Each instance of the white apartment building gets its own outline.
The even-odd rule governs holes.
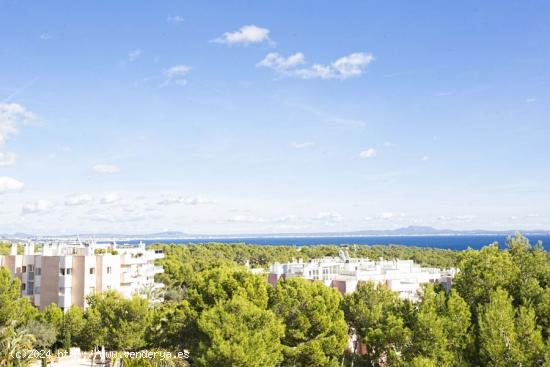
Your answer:
[[[356,291],[358,283],[369,281],[386,284],[388,288],[399,294],[400,298],[414,301],[418,300],[418,292],[424,283],[442,283],[446,289],[450,288],[452,280],[455,274],[455,269],[444,270],[435,268],[424,268],[410,260],[386,260],[380,259],[375,261],[363,258],[350,258],[346,253],[341,252],[339,257],[327,257],[304,262],[300,259],[289,263],[274,263],[269,270],[268,280],[270,284],[274,284],[280,279],[285,279],[293,277],[300,277],[305,279],[322,281],[326,285],[338,289],[343,295]]]
[[[154,289],[164,286],[154,281],[155,274],[163,272],[162,267],[155,265],[155,260],[163,258],[164,254],[160,251],[147,250],[143,242],[136,246],[117,246],[116,243],[110,244],[99,244],[94,241],[86,242],[49,242],[40,244],[41,250],[35,254],[35,244],[31,242],[24,245],[24,251],[22,255],[17,254],[17,244],[13,243],[9,255],[0,256],[0,266],[6,267],[13,275],[21,280],[22,294],[30,299],[33,304],[41,309],[55,302],[64,311],[73,305],[86,308],[86,297],[97,292],[102,292],[112,289],[118,291],[128,298],[133,294],[141,292],[147,289]]]

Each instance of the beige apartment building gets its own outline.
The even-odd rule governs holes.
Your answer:
[[[21,280],[21,292],[38,308],[43,309],[54,302],[65,311],[73,305],[86,308],[86,296],[99,292],[110,290],[117,290],[126,297],[131,297],[134,293],[143,294],[164,286],[154,281],[154,275],[163,272],[162,267],[155,265],[155,260],[163,258],[164,254],[160,251],[154,250],[147,250],[143,242],[136,246],[118,246],[114,244],[99,244],[94,241],[86,242],[79,241],[74,243],[62,242],[47,242],[39,244],[41,248],[39,252],[35,253],[35,244],[31,242],[24,245],[24,254],[17,254],[17,244],[12,244],[9,255],[0,256],[0,266],[6,267],[13,275]]]

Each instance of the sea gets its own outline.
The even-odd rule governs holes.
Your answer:
[[[498,243],[500,248],[504,248],[507,239],[507,235],[498,235],[485,234],[481,235],[416,235],[384,236],[325,236],[321,237],[307,236],[249,237],[222,237],[167,239],[152,239],[120,241],[119,243],[135,244],[141,241],[147,244],[160,243],[187,244],[197,244],[214,242],[227,244],[242,243],[260,245],[276,245],[299,246],[328,245],[398,245],[435,248],[455,250],[478,249],[493,243]],[[550,234],[526,234],[533,245],[541,241],[546,251],[550,251]]]

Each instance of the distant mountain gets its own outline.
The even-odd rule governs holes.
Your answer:
[[[349,236],[410,236],[433,235],[510,235],[519,231],[517,230],[492,231],[488,230],[462,230],[440,229],[427,226],[410,226],[401,228],[385,230],[366,230],[343,232],[285,233],[256,234],[252,233],[247,234],[221,235],[191,234],[178,231],[169,231],[145,234],[127,234],[107,233],[60,235],[37,236],[25,233],[17,233],[0,235],[0,239],[30,239],[34,238],[49,239],[58,238],[56,239],[73,238],[78,236],[82,239],[94,238],[99,239],[116,239],[120,240],[137,239],[192,239],[225,238],[254,238],[277,237],[326,237]],[[550,230],[518,230],[523,234],[550,235]]]
[[[401,228],[384,230],[370,230],[330,232],[300,233],[280,233],[264,234],[260,235],[256,234],[249,234],[225,236],[210,236],[219,238],[228,237],[262,237],[285,236],[291,237],[294,236],[331,237],[340,236],[404,236],[427,235],[510,235],[519,231],[523,234],[537,234],[550,235],[550,230],[505,230],[501,231],[481,230],[462,230],[438,229],[427,226],[410,226]]]
[[[438,229],[427,226],[410,226],[406,227],[388,230],[367,230],[343,232],[326,232],[311,234],[307,235],[332,236],[403,236],[426,235],[490,235],[509,235],[518,232],[518,230],[505,230],[501,231],[481,230],[462,230]],[[550,230],[519,230],[519,232],[527,234],[550,234]]]
[[[37,237],[35,235],[24,233],[14,233],[14,234],[7,235],[9,234],[0,234],[0,239],[6,239],[17,238],[24,239]]]

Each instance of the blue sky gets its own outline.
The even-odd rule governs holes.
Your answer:
[[[254,1],[195,2],[177,1],[28,1],[0,0],[0,232],[64,233],[109,231],[133,233],[179,230],[191,233],[251,233],[336,231],[424,225],[458,229],[550,229],[550,42],[550,4],[545,1],[464,1],[458,2],[362,1],[338,2]]]

